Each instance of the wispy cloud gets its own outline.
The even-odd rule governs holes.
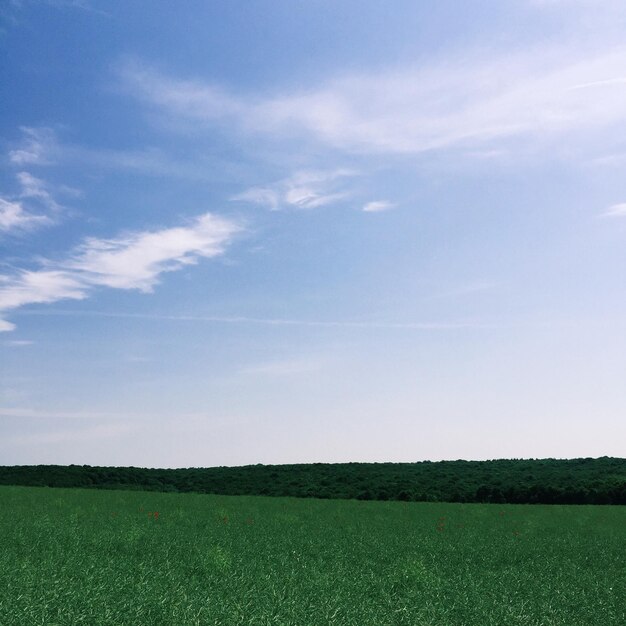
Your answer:
[[[618,203],[608,207],[602,214],[602,216],[607,217],[626,217],[626,203]]]
[[[49,217],[42,215],[35,215],[26,210],[21,202],[16,200],[11,200],[0,197],[0,232],[10,232],[30,230],[37,227],[49,224],[53,221]]]
[[[0,195],[0,232],[16,232],[29,230],[54,224],[65,207],[56,200],[55,195],[59,193],[75,196],[81,193],[77,190],[66,186],[54,187],[28,171],[21,170],[14,173],[20,190],[16,193]],[[17,149],[9,151],[8,160],[13,165],[21,167],[25,165],[47,165],[53,163],[49,158],[55,144],[54,132],[46,128],[38,129],[27,127],[21,127],[24,135],[21,146]]]
[[[71,258],[59,264],[62,269],[79,278],[84,284],[105,286],[122,289],[136,289],[148,293],[158,282],[160,274],[180,269],[185,266],[197,263],[200,258],[211,258],[222,254],[235,233],[240,229],[234,222],[208,213],[196,218],[192,225],[151,232],[140,232],[110,240],[88,238]]]
[[[20,407],[0,407],[0,417],[11,417],[41,419],[48,419],[61,418],[81,420],[120,419],[127,419],[131,417],[136,417],[132,414],[125,413],[119,414],[113,414],[109,412],[89,411],[78,411],[61,409],[57,410],[44,410],[24,406]]]
[[[119,289],[134,289],[149,293],[158,282],[162,273],[175,271],[198,262],[202,258],[210,258],[223,254],[226,247],[241,227],[232,221],[208,213],[198,217],[187,226],[128,234],[114,239],[101,239],[89,238],[63,261],[45,261],[41,270],[23,270],[12,276],[0,276],[0,315],[28,304],[50,303],[66,299],[85,299],[93,288],[102,286]],[[0,330],[12,330],[15,326],[5,320],[0,320]]]
[[[20,307],[26,304],[48,303],[64,299],[81,299],[86,296],[85,286],[78,278],[68,273],[57,270],[48,270],[28,271],[24,270],[14,277],[0,276],[0,311],[6,311]]]
[[[172,111],[177,111],[192,119],[211,120],[228,117],[235,119],[243,117],[249,110],[249,106],[241,99],[228,93],[218,86],[191,80],[171,79],[138,62],[131,61],[124,64],[120,69],[120,75],[123,80],[136,96],[147,102]]]
[[[324,370],[328,365],[328,359],[317,357],[302,357],[298,358],[291,358],[264,362],[244,367],[240,372],[245,375],[275,377],[296,376]]]
[[[77,9],[107,17],[111,15],[100,8],[96,8],[91,0],[46,0],[46,3],[56,8],[62,9],[64,8]]]
[[[530,5],[541,7],[560,7],[567,6],[568,8],[572,8],[576,6],[588,7],[597,12],[600,3],[596,0],[527,0]],[[601,0],[602,9],[624,9],[624,3],[620,0]]]
[[[57,212],[64,208],[54,198],[49,189],[47,184],[42,180],[25,171],[17,172],[17,178],[21,187],[20,197],[23,198],[33,199],[39,202],[49,210]]]
[[[173,78],[136,63],[124,66],[122,77],[132,94],[175,117],[210,124],[236,124],[241,130],[283,137],[304,136],[352,152],[412,153],[457,147],[474,148],[506,139],[534,136],[584,135],[586,131],[610,128],[626,123],[626,47],[597,52],[571,49],[538,49],[516,54],[477,54],[378,73],[347,76],[302,91],[265,96],[235,94],[220,86],[200,81]]]
[[[277,210],[286,208],[307,209],[313,209],[339,201],[349,196],[350,192],[342,187],[343,180],[357,175],[357,171],[339,168],[334,170],[324,171],[316,171],[312,170],[300,171],[288,178],[268,186],[254,187],[232,197],[231,200],[249,202],[263,206],[272,210]]]
[[[381,212],[389,210],[395,207],[396,205],[388,201],[381,200],[379,201],[372,201],[365,204],[361,209],[365,212]]]
[[[105,17],[111,17],[110,14],[100,8],[96,8],[91,0],[9,0],[2,5],[0,10],[7,9],[13,12],[7,12],[7,16],[15,23],[19,23],[19,11],[31,5],[35,5],[38,9],[42,5],[46,5],[59,10],[67,10],[77,9],[89,13]]]
[[[374,329],[389,330],[441,331],[471,329],[494,329],[494,325],[470,321],[452,322],[403,322],[364,320],[357,321],[349,320],[325,320],[274,318],[264,318],[245,316],[226,316],[188,315],[180,314],[172,315],[93,311],[49,310],[47,311],[26,311],[22,313],[41,315],[114,318],[125,319],[139,319],[159,321],[213,323],[222,324],[230,324],[309,327],[318,328],[348,328],[370,330]]]
[[[17,167],[31,166],[42,167],[66,164],[86,166],[96,169],[131,171],[149,176],[168,176],[193,180],[204,180],[219,176],[223,178],[225,170],[230,177],[239,174],[243,168],[241,164],[227,163],[205,153],[198,153],[178,158],[160,148],[149,146],[138,148],[115,149],[84,145],[65,141],[60,133],[50,127],[21,127],[22,135],[8,155],[10,163]],[[214,174],[218,168],[220,174]]]
[[[31,165],[48,165],[54,162],[54,154],[57,150],[56,136],[53,129],[46,127],[31,127],[23,126],[19,128],[22,132],[22,138],[19,146],[9,152],[9,159],[11,163],[18,166]]]

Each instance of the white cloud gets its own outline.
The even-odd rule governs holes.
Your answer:
[[[609,206],[606,210],[602,215],[606,217],[626,217],[626,203],[620,203]]]
[[[187,265],[194,264],[201,258],[211,258],[222,254],[240,227],[231,221],[208,213],[197,217],[189,226],[135,233],[109,240],[89,238],[67,259],[60,262],[46,261],[43,269],[32,271],[22,271],[12,277],[0,276],[0,315],[28,304],[48,303],[66,299],[84,299],[94,287],[103,286],[120,289],[136,289],[148,293],[157,284],[162,273],[178,270]],[[12,330],[15,325],[0,319],[0,331]]]
[[[136,64],[125,68],[122,76],[135,95],[170,114],[173,119],[185,119],[210,124],[234,123],[242,130],[269,134],[275,138],[305,136],[347,151],[370,153],[414,153],[436,149],[478,147],[511,138],[538,137],[543,140],[566,133],[571,137],[626,124],[626,47],[597,52],[581,49],[537,49],[516,54],[469,55],[419,66],[339,78],[303,91],[266,96],[238,96],[214,85],[171,78]]]
[[[60,264],[63,268],[79,276],[84,283],[123,289],[138,289],[148,293],[157,282],[160,273],[178,270],[184,266],[197,263],[199,258],[209,258],[222,254],[227,244],[239,229],[233,222],[208,213],[199,217],[189,227],[177,227],[154,232],[140,232],[116,239],[107,240],[90,238],[78,249],[76,254],[68,260]]]
[[[49,189],[48,184],[26,171],[16,172],[16,177],[21,191],[12,196],[0,196],[0,232],[5,232],[34,229],[34,228],[53,224],[55,220],[50,215],[38,214],[34,212],[43,210],[49,213],[58,214],[65,208],[56,201]],[[77,190],[67,187],[61,187],[62,191],[67,194],[75,195],[80,194]]]
[[[365,204],[362,209],[365,212],[381,212],[389,210],[395,207],[395,204],[387,201],[372,201]]]
[[[246,201],[266,207],[272,210],[278,210],[284,208],[311,209],[321,207],[343,199],[348,196],[349,192],[339,188],[343,179],[357,175],[356,171],[340,168],[335,170],[323,171],[306,170],[298,172],[291,177],[265,187],[255,187],[233,197],[232,200]]]
[[[24,208],[22,203],[18,201],[10,200],[0,197],[0,232],[7,232],[19,230],[28,230],[43,225],[52,223],[49,217],[41,215],[33,215]]]
[[[0,332],[9,332],[15,329],[16,328],[15,324],[9,322],[5,320],[0,319]]]
[[[19,273],[17,277],[0,276],[0,312],[18,308],[26,304],[47,303],[63,299],[81,299],[86,297],[85,286],[75,277],[65,272],[57,270],[48,270],[28,271],[24,270]]]

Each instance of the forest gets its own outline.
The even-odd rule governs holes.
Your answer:
[[[626,458],[599,458],[468,461],[463,460],[407,463],[325,463],[282,465],[254,465],[235,467],[156,469],[132,467],[98,467],[86,465],[68,465],[0,466],[0,484],[9,485],[137,490],[168,492],[190,492],[229,495],[257,495],[333,499],[388,500],[441,502],[572,504],[626,504]]]

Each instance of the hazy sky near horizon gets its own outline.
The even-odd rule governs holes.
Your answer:
[[[456,1],[276,0],[240,2],[166,1],[13,0],[0,7],[0,465],[45,463],[174,467],[304,462],[437,460],[458,458],[626,456],[626,43],[626,2],[607,0],[486,0]]]

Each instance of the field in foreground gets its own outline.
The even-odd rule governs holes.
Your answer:
[[[606,626],[626,623],[626,574],[624,566],[626,508],[613,506],[565,506],[372,502],[34,488],[0,487],[0,625],[102,624],[163,625],[189,624],[234,625],[473,626],[523,625]]]

